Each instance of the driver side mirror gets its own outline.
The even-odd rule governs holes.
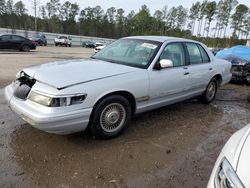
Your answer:
[[[159,63],[161,69],[166,68],[168,68],[173,67],[173,63],[172,60],[166,59],[161,59]]]

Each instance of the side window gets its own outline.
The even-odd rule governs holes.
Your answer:
[[[1,37],[2,41],[7,41],[11,40],[11,36],[9,35],[4,35]]]
[[[167,45],[162,53],[160,57],[160,61],[162,59],[167,59],[172,60],[174,67],[183,66],[185,65],[185,58],[184,51],[183,47],[181,43],[173,43],[168,45]]]
[[[207,53],[204,48],[200,45],[198,45],[200,52],[202,57],[203,63],[207,63],[210,62],[210,59]]]
[[[25,39],[23,37],[15,36],[13,34],[12,39],[12,40],[17,41],[23,41]]]
[[[195,64],[199,64],[203,62],[202,59],[200,51],[198,47],[195,43],[186,43],[187,51],[188,49],[190,59],[190,63],[191,65]]]

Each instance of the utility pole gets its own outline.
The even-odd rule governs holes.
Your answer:
[[[34,0],[34,5],[35,19],[35,31],[37,31],[37,2],[38,1]]]
[[[29,0],[32,2],[34,11],[35,22],[35,26],[34,27],[35,31],[37,31],[37,7],[39,3],[39,1],[37,0]]]

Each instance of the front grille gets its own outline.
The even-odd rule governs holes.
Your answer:
[[[244,69],[240,66],[232,66],[231,70],[232,74],[233,72],[237,72],[244,71],[241,69]]]

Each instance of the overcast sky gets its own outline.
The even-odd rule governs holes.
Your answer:
[[[75,2],[79,4],[81,8],[82,9],[83,9],[89,6],[94,7],[98,5],[99,5],[105,10],[108,8],[112,7],[112,6],[118,9],[119,8],[123,8],[125,11],[126,16],[132,9],[136,12],[140,9],[141,5],[146,4],[149,8],[151,12],[151,14],[153,14],[155,10],[159,9],[160,10],[166,5],[170,8],[174,6],[177,6],[182,5],[186,8],[190,8],[192,4],[196,2],[198,0],[67,0],[69,1],[73,3]],[[29,13],[33,14],[33,12],[31,4],[31,0],[21,0],[25,3],[26,7],[29,11]],[[250,8],[250,0],[238,0],[238,2],[246,5]],[[45,4],[49,1],[47,0],[37,0],[40,2],[40,6]],[[66,0],[61,0],[61,3],[64,3]],[[19,0],[15,0],[16,3]]]

